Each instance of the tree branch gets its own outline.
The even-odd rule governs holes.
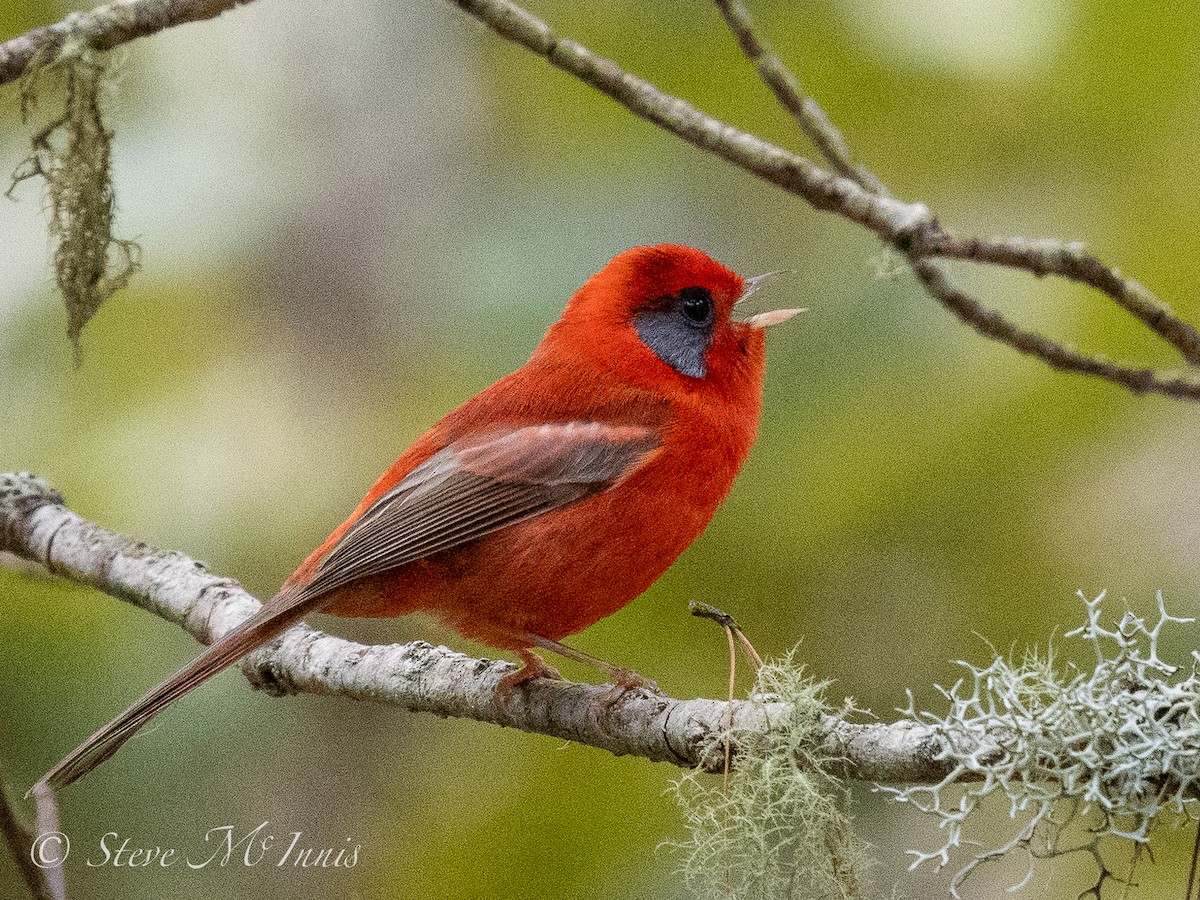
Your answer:
[[[805,95],[796,76],[782,62],[768,43],[755,32],[747,8],[738,0],[714,0],[747,59],[754,64],[765,84],[771,89],[779,103],[788,111],[831,166],[842,176],[853,180],[870,193],[882,196],[891,195],[874,173],[855,163],[844,136],[813,98]]]
[[[745,56],[833,168],[833,172],[701,112],[682,99],[671,96],[575,42],[555,35],[549,26],[509,0],[453,0],[459,6],[508,39],[519,43],[660,127],[800,197],[819,210],[835,213],[868,229],[907,258],[925,292],[982,334],[1040,359],[1057,369],[1104,378],[1138,393],[1151,392],[1182,399],[1200,400],[1200,377],[1133,366],[1082,353],[1019,326],[953,285],[947,274],[931,261],[938,258],[1012,267],[1039,276],[1058,276],[1098,289],[1177,351],[1190,366],[1200,366],[1200,331],[1177,317],[1150,290],[1094,257],[1078,242],[1016,237],[971,237],[944,228],[924,204],[902,202],[891,195],[876,174],[854,161],[844,137],[813,98],[804,95],[798,80],[754,29],[751,18],[741,0],[715,0]],[[118,0],[85,13],[74,13],[59,23],[38,28],[0,44],[0,85],[19,78],[40,49],[61,46],[70,36],[101,51],[178,24],[212,18],[249,0]]]
[[[514,668],[511,663],[476,659],[422,642],[368,646],[337,638],[301,625],[250,655],[241,666],[251,684],[274,695],[306,692],[381,702],[416,711],[477,720],[590,745],[613,753],[717,771],[724,763],[724,749],[714,736],[723,731],[728,709],[726,701],[706,699],[681,700],[634,690],[609,707],[600,702],[606,687],[538,679],[503,706],[494,698],[497,681]],[[63,505],[61,496],[29,473],[0,475],[0,549],[38,563],[54,574],[104,591],[177,624],[205,644],[220,637],[256,611],[260,604],[233,580],[210,574],[202,564],[176,552],[163,552],[86,521]],[[828,717],[825,721],[825,750],[843,760],[841,771],[845,776],[884,783],[935,783],[952,771],[930,729],[911,721],[863,725]],[[763,706],[736,701],[733,715],[738,727],[766,729],[787,711],[783,704]]]
[[[36,813],[35,829],[32,833],[23,825],[6,789],[7,781],[4,770],[0,767],[0,833],[16,863],[21,876],[35,900],[65,900],[65,877],[61,864],[62,845],[56,842],[59,831],[57,805],[49,789],[35,791],[33,796]],[[41,861],[42,865],[35,864],[35,858]]]
[[[943,228],[925,204],[904,202],[894,198],[872,172],[853,162],[844,138],[812,98],[803,96],[798,82],[764,41],[757,37],[745,7],[737,0],[715,0],[743,51],[781,103],[795,118],[840,175],[706,114],[573,41],[556,35],[548,25],[509,0],[452,0],[506,39],[518,43],[676,136],[804,199],[817,210],[831,212],[870,230],[909,261],[926,292],[981,333],[1062,370],[1104,378],[1138,393],[1152,392],[1181,399],[1200,401],[1200,376],[1164,372],[1117,363],[1076,351],[1011,323],[1002,314],[956,288],[934,260],[938,258],[1008,266],[1039,276],[1054,275],[1099,289],[1176,350],[1189,365],[1200,365],[1200,332],[1177,317],[1154,294],[1090,254],[1077,242],[1015,237],[966,238]]]
[[[88,12],[73,12],[60,22],[40,27],[0,43],[0,86],[19,79],[34,56],[44,48],[60,45],[69,38],[84,41],[96,50],[107,51],[119,45],[177,25],[215,18],[223,12],[252,0],[115,0]]]

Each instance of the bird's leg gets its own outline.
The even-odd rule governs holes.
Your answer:
[[[501,708],[507,711],[508,703],[514,691],[529,681],[536,678],[546,678],[560,681],[562,677],[558,671],[548,665],[528,649],[523,649],[515,651],[524,664],[521,668],[504,676],[497,685],[495,691],[496,698]]]
[[[633,670],[617,666],[556,641],[530,634],[526,637],[532,645],[582,663],[598,668],[613,680],[615,688],[600,699],[606,706],[618,699],[626,692],[634,688],[644,688],[653,693],[662,693],[655,681],[642,676]]]

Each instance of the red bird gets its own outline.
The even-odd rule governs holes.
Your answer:
[[[499,682],[502,699],[528,679],[553,672],[530,649],[542,648],[597,662],[557,642],[622,608],[654,582],[703,531],[733,483],[755,440],[760,414],[765,358],[764,328],[799,312],[784,309],[734,321],[734,305],[757,287],[696,250],[670,244],[623,251],[577,291],[526,364],[451,412],[417,440],[375,484],[354,511],[256,613],[82,744],[39,781],[55,789],[67,786],[104,761],[164,707],[315,610],[343,616],[393,617],[419,610],[430,612],[463,635],[519,655],[525,665]],[[600,664],[624,685],[638,682],[633,673]]]

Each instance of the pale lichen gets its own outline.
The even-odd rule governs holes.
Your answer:
[[[1084,894],[1099,898],[1107,880],[1125,881],[1149,845],[1151,829],[1166,818],[1181,822],[1195,817],[1200,796],[1200,654],[1193,650],[1190,668],[1182,670],[1159,657],[1160,640],[1165,627],[1193,621],[1168,614],[1160,592],[1154,623],[1127,611],[1111,630],[1101,623],[1102,594],[1091,600],[1080,593],[1089,614],[1085,625],[1064,635],[1088,643],[1094,653],[1095,665],[1057,664],[1053,654],[1028,653],[1020,662],[998,656],[984,668],[960,661],[969,675],[942,692],[951,705],[944,715],[917,710],[910,696],[905,714],[934,727],[945,747],[944,758],[954,763],[951,772],[939,785],[881,789],[935,817],[947,836],[940,849],[913,852],[912,868],[928,862],[939,868],[950,864],[966,841],[964,835],[973,813],[993,797],[1002,800],[1016,826],[1008,840],[967,860],[951,881],[952,897],[980,864],[1014,852],[1024,852],[1030,865],[1020,887],[1033,876],[1033,860],[1080,852],[1094,857],[1099,878]],[[1122,852],[1131,861],[1121,877],[1112,858]]]
[[[690,837],[672,846],[683,854],[682,873],[690,894],[701,900],[746,900],[751,897],[785,900],[850,900],[861,896],[865,860],[864,845],[852,834],[845,787],[825,769],[830,760],[823,754],[824,683],[814,682],[790,656],[762,666],[749,702],[760,707],[764,716],[739,717],[739,721],[760,723],[746,726],[734,724],[730,733],[713,736],[715,741],[733,740],[736,762],[726,781],[696,771],[683,775],[674,787]],[[784,720],[772,719],[768,728],[761,727],[769,704],[775,710],[782,699],[791,710]]]

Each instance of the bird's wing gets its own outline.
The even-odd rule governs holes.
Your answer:
[[[455,443],[433,456],[380,497],[349,528],[319,564],[304,591],[305,598],[313,599],[355,580],[380,573],[464,544],[527,518],[561,507],[609,488],[638,468],[659,445],[658,432],[639,426],[615,426],[592,422],[570,422],[528,426]]]
[[[310,582],[286,588],[258,611],[94,734],[46,774],[37,784],[61,789],[99,766],[163,708],[322,605],[323,598],[338,587],[462,545],[523,520],[569,504],[614,486],[644,464],[659,448],[659,432],[639,426],[619,426],[584,421],[536,425],[492,432],[455,442],[428,459],[380,497],[347,529],[318,565]]]

